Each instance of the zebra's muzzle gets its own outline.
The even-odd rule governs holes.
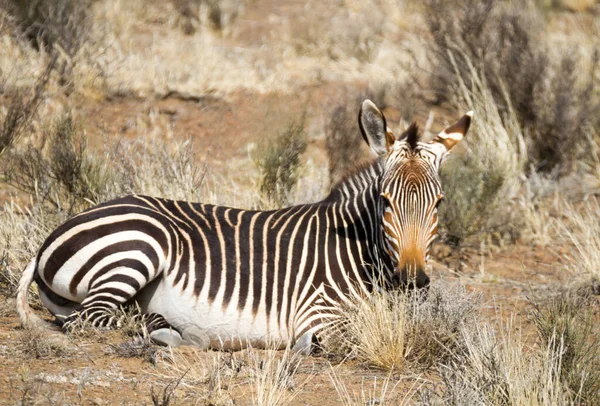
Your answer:
[[[396,271],[392,276],[392,284],[394,288],[411,290],[414,289],[424,289],[428,290],[430,283],[430,279],[427,275],[423,270],[419,269],[415,272],[410,272],[410,276],[408,271],[405,269],[401,271]]]

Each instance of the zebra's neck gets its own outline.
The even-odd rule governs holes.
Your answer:
[[[382,210],[380,197],[381,191],[381,175],[383,171],[383,164],[378,160],[373,163],[360,169],[335,186],[323,202],[327,204],[336,204],[339,209],[340,214],[346,217],[348,223],[360,228],[366,238],[364,242],[369,257],[365,258],[366,280],[358,281],[366,283],[370,289],[375,285],[389,285],[392,271],[391,260],[383,249],[382,228]]]

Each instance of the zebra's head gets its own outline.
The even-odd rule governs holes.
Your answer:
[[[440,166],[445,156],[465,135],[470,125],[472,112],[467,113],[455,124],[440,133],[431,142],[421,142],[417,127],[414,123],[400,136],[396,138],[387,125],[383,113],[369,100],[364,100],[359,115],[359,123],[363,137],[381,161],[383,172],[380,178],[379,189],[380,194],[379,203],[381,216],[382,248],[387,254],[392,266],[391,282],[395,286],[426,288],[429,284],[429,278],[425,272],[425,265],[428,258],[431,245],[437,236],[438,220],[437,208],[443,197],[439,173]]]

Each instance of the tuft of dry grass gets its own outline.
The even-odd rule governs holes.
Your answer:
[[[44,240],[50,233],[54,229],[66,219],[67,215],[64,211],[49,210],[41,205],[32,203],[31,207],[23,208],[13,201],[4,204],[0,213],[0,251],[3,257],[3,261],[0,271],[2,281],[0,285],[2,289],[0,293],[8,297],[16,295],[16,287],[25,266],[37,252]],[[29,298],[35,308],[42,308],[36,291]]]
[[[259,406],[267,406],[290,405],[306,384],[308,379],[302,382],[296,382],[295,375],[304,357],[292,351],[289,347],[282,351],[270,350],[260,351],[252,351],[249,353],[252,383],[251,394],[253,404]]]
[[[17,348],[26,358],[51,359],[67,356],[70,354],[69,346],[64,336],[59,334],[50,332],[40,327],[30,327],[20,331],[17,338]]]
[[[383,369],[401,371],[410,370],[427,369],[448,358],[463,343],[458,339],[464,323],[473,323],[476,319],[479,300],[476,295],[469,294],[462,286],[448,286],[440,287],[432,286],[428,292],[375,291],[367,298],[354,299],[350,306],[342,311],[337,325],[325,338],[323,344],[325,350],[330,353],[357,359],[366,364]]]
[[[408,302],[412,298],[401,292],[393,292],[389,293],[375,292],[368,298],[355,301],[345,313],[346,317],[342,322],[342,346],[337,348],[345,348],[350,351],[351,357],[356,357],[364,362],[379,368],[401,370],[405,369],[414,346],[411,335],[409,334],[410,326]]]
[[[354,391],[345,384],[342,378],[332,365],[328,374],[331,382],[338,395],[340,403],[344,406],[375,405],[410,405],[417,391],[414,384],[403,396],[399,394],[397,389],[402,380],[398,380],[393,384],[394,378],[393,370],[391,370],[385,378],[378,380],[377,376],[373,377],[373,381],[371,385],[365,385],[365,379],[363,378],[358,392]]]
[[[180,378],[180,385],[195,392],[195,397],[204,400],[208,403],[220,405],[233,404],[231,391],[234,387],[236,380],[247,378],[248,374],[247,362],[242,354],[219,352],[213,353],[201,351],[195,351],[191,354],[184,354],[177,350],[169,349],[169,357],[162,358],[165,362],[158,364],[161,368],[160,372],[150,372],[160,379],[172,381]]]
[[[171,350],[171,358],[163,364],[160,372],[156,374],[159,378],[170,380],[181,377],[181,385],[195,393],[194,397],[205,401],[210,404],[228,405],[234,403],[234,391],[240,388],[250,392],[251,405],[289,405],[303,389],[311,375],[302,381],[298,381],[295,376],[304,358],[287,348],[281,351],[271,349],[263,350],[258,350],[250,348],[239,352],[227,353],[223,352],[209,353],[202,351],[196,351],[192,354],[183,354],[179,351]]]
[[[549,299],[532,301],[533,306],[532,319],[536,327],[542,342],[548,349],[552,356],[561,360],[559,367],[560,378],[569,390],[573,398],[577,403],[588,404],[596,404],[600,399],[600,342],[598,338],[599,329],[597,328],[594,314],[597,309],[596,299],[592,297],[584,297],[567,292],[563,292]]]
[[[572,246],[566,257],[567,263],[565,267],[575,275],[588,275],[596,281],[600,280],[600,206],[595,198],[591,198],[579,208],[565,202],[563,212],[563,218],[559,219],[555,222],[558,232],[564,241]]]

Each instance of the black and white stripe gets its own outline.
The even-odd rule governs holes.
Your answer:
[[[285,345],[309,337],[335,318],[337,308],[352,297],[368,294],[376,282],[388,287],[413,281],[419,288],[428,284],[422,268],[437,229],[437,204],[442,196],[438,173],[441,160],[449,148],[437,139],[430,143],[417,142],[416,126],[397,141],[387,130],[383,116],[369,100],[364,102],[360,118],[362,133],[380,158],[341,183],[321,202],[290,207],[273,211],[256,211],[133,195],[101,204],[70,219],[51,234],[24,273],[19,287],[18,310],[24,325],[34,317],[27,304],[27,289],[33,280],[37,282],[43,303],[69,328],[79,316],[98,326],[114,324],[113,311],[123,304],[135,301],[150,318],[149,331],[156,341],[177,346],[182,340],[201,346],[237,348],[248,344],[261,346],[276,342]],[[455,132],[466,133],[467,124]]]

